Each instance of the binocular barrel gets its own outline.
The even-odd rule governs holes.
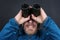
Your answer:
[[[31,14],[34,14],[36,17],[40,15],[40,5],[39,4],[35,4],[31,7],[33,8],[29,8],[29,5],[28,4],[24,4],[21,6],[22,12],[22,16],[26,18],[27,17],[30,15],[31,17]]]

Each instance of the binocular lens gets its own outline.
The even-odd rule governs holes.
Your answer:
[[[29,5],[28,4],[24,4],[21,6],[22,12],[22,16],[26,18],[27,16],[28,18],[29,13],[28,15],[29,10],[28,9]]]
[[[40,5],[38,4],[34,4],[33,7],[34,8],[38,9],[39,7],[40,9]]]
[[[21,8],[24,9],[28,8],[30,6],[27,4],[23,4]]]
[[[34,4],[33,7],[34,11],[33,9],[33,12],[36,17],[40,15],[40,5],[38,4]]]

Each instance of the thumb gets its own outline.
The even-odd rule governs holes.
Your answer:
[[[32,13],[32,19],[36,20],[36,18]]]
[[[15,17],[16,19],[20,19],[22,16],[22,11],[21,9]]]
[[[25,21],[27,21],[31,18],[30,17],[29,15],[26,19],[25,17]]]
[[[41,9],[41,16],[44,17],[42,16],[46,17],[47,15],[45,11],[41,8],[40,11]]]

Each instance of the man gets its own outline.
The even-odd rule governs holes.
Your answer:
[[[35,17],[34,14],[31,14],[33,20],[30,19],[30,16],[27,17],[27,18],[22,17],[22,10],[19,11],[19,13],[15,17],[9,20],[9,22],[5,25],[5,27],[3,28],[2,31],[0,32],[0,40],[60,40],[60,29],[58,27],[55,23],[50,17],[46,15],[45,11],[42,8],[40,8],[41,15],[38,16],[38,17]],[[43,28],[42,29],[38,30],[40,28],[38,27],[37,23],[39,23],[43,25]],[[23,26],[20,25],[23,24]],[[23,31],[25,31],[23,32]],[[34,20],[34,21],[33,21]]]

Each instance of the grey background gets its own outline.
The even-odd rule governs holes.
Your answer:
[[[10,19],[14,17],[19,11],[22,4],[26,3],[30,5],[34,5],[32,4],[36,3],[40,4],[45,11],[47,15],[51,17],[56,23],[60,28],[60,0],[0,0],[0,31],[8,21]]]

